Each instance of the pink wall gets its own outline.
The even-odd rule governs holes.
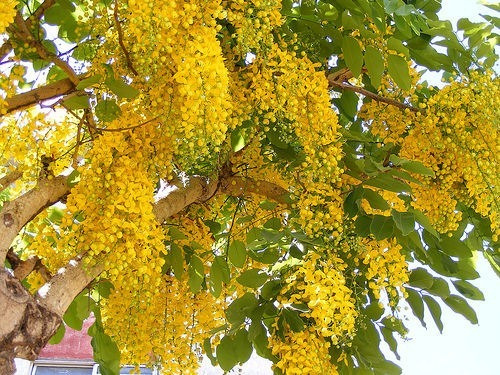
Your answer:
[[[93,324],[93,319],[89,319],[84,322],[81,332],[74,330],[66,326],[66,332],[62,341],[56,345],[52,345],[48,344],[41,352],[39,356],[40,359],[68,359],[89,360],[93,360],[93,353],[91,345],[91,338],[87,333],[88,328]]]

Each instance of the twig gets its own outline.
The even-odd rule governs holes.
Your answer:
[[[135,129],[142,126],[146,125],[154,121],[160,117],[161,116],[157,116],[140,124],[128,127],[122,128],[102,128],[94,127],[94,129],[98,131],[113,132],[118,132],[130,130]]]
[[[137,77],[138,73],[133,66],[129,53],[124,44],[123,39],[123,32],[119,21],[118,14],[118,2],[119,1],[115,0],[114,5],[114,10],[113,14],[118,34],[118,41],[121,48],[125,56],[127,66],[132,72]]]
[[[381,102],[397,107],[401,109],[408,109],[414,112],[420,112],[422,113],[426,111],[403,103],[393,99],[381,96],[358,86],[354,86],[349,84],[336,82],[334,81],[330,81],[330,85],[334,87],[359,93],[376,101]]]
[[[334,87],[359,93],[376,101],[385,103],[390,105],[395,106],[404,110],[407,109],[414,112],[426,112],[423,110],[403,103],[393,99],[384,97],[358,86],[356,86],[346,83],[349,79],[353,77],[352,72],[346,68],[331,74],[327,77],[330,87]]]

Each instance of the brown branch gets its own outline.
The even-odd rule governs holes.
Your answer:
[[[414,112],[424,112],[424,110],[403,103],[393,99],[384,97],[379,95],[360,87],[344,83],[341,83],[333,81],[328,81],[330,82],[330,86],[359,93],[376,101],[385,103],[399,108],[404,110],[407,109]]]
[[[8,174],[1,178],[0,179],[0,191],[2,191],[8,187],[10,185],[22,177],[23,173],[16,169]]]
[[[58,57],[57,55],[49,51],[43,46],[41,42],[35,39],[33,35],[30,31],[25,22],[21,14],[17,11],[15,20],[17,28],[16,33],[18,37],[26,42],[35,49],[41,58],[53,62],[57,66],[61,68],[68,76],[71,82],[76,86],[80,81],[78,76],[67,62]]]
[[[289,192],[280,186],[270,182],[262,180],[257,181],[246,177],[232,176],[223,179],[220,184],[219,190],[223,193],[230,195],[238,196],[250,193],[259,195],[278,203],[285,204],[290,203],[289,198]]]
[[[118,34],[118,41],[121,48],[125,56],[127,66],[132,72],[137,77],[138,73],[133,66],[130,55],[124,44],[123,39],[124,38],[123,33],[119,19],[118,10],[118,2],[119,1],[115,0],[114,5],[114,11],[113,13],[114,19]]]
[[[405,104],[393,99],[384,97],[367,90],[361,87],[356,86],[346,83],[349,79],[353,77],[352,73],[347,67],[336,72],[329,74],[327,77],[329,83],[329,87],[334,88],[338,88],[343,90],[347,90],[359,93],[376,101],[385,103],[399,108],[404,110],[407,109],[414,112],[424,112],[424,110]],[[363,67],[363,72],[367,69]]]
[[[53,99],[60,96],[69,94],[76,91],[76,87],[69,78],[66,78],[55,82],[32,90],[25,93],[22,93],[6,99],[7,105],[7,113],[23,109],[46,100]]]
[[[38,271],[45,281],[49,281],[52,276],[45,266],[37,256],[32,256],[25,260],[21,260],[11,247],[7,254],[7,259],[12,267],[14,271],[14,276],[21,281],[25,279],[30,273],[34,271]]]
[[[3,265],[7,253],[12,242],[22,228],[45,208],[50,206],[62,198],[69,193],[70,189],[68,185],[66,176],[59,176],[59,177],[43,179],[39,181],[36,187],[12,201],[5,203],[0,213],[0,264]]]
[[[56,0],[45,0],[25,22],[28,29],[31,29],[34,24],[39,21],[39,20],[43,15],[47,9],[53,6],[56,2]],[[5,57],[9,54],[13,47],[11,42],[7,39],[0,48],[0,61],[3,61]],[[9,26],[8,31],[13,33],[13,28],[12,30]]]
[[[160,117],[161,116],[157,116],[153,118],[142,123],[128,127],[122,128],[102,128],[94,127],[93,129],[97,131],[110,132],[119,132],[123,131],[132,130],[146,125],[154,121]]]

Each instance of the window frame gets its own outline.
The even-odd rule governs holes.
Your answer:
[[[59,367],[88,368],[92,369],[91,375],[97,375],[97,365],[94,361],[82,360],[74,360],[52,359],[38,359],[33,362],[31,369],[29,373],[31,375],[36,375],[36,371],[38,367]]]

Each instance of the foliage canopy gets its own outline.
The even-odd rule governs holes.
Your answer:
[[[498,137],[500,100],[498,81],[495,73],[498,18],[486,15],[483,24],[461,19],[455,32],[449,22],[438,19],[440,0],[250,0],[148,0],[10,0],[0,3],[0,31],[6,37],[1,47],[0,100],[0,185],[1,189],[0,259],[6,283],[17,277],[31,294],[30,303],[56,322],[35,342],[15,341],[16,321],[1,323],[0,352],[33,358],[51,336],[54,343],[63,338],[65,325],[81,330],[83,321],[93,312],[96,323],[88,330],[102,373],[116,374],[119,364],[154,364],[169,373],[195,373],[201,352],[226,371],[248,360],[252,352],[271,360],[277,374],[400,374],[400,367],[385,359],[378,345],[383,339],[397,356],[396,335],[405,335],[403,300],[424,326],[431,319],[442,331],[441,306],[446,305],[475,324],[478,319],[466,299],[483,299],[482,293],[469,281],[478,277],[473,257],[481,254],[500,272],[499,235]],[[423,69],[444,72],[444,87],[431,86],[421,78]]]

